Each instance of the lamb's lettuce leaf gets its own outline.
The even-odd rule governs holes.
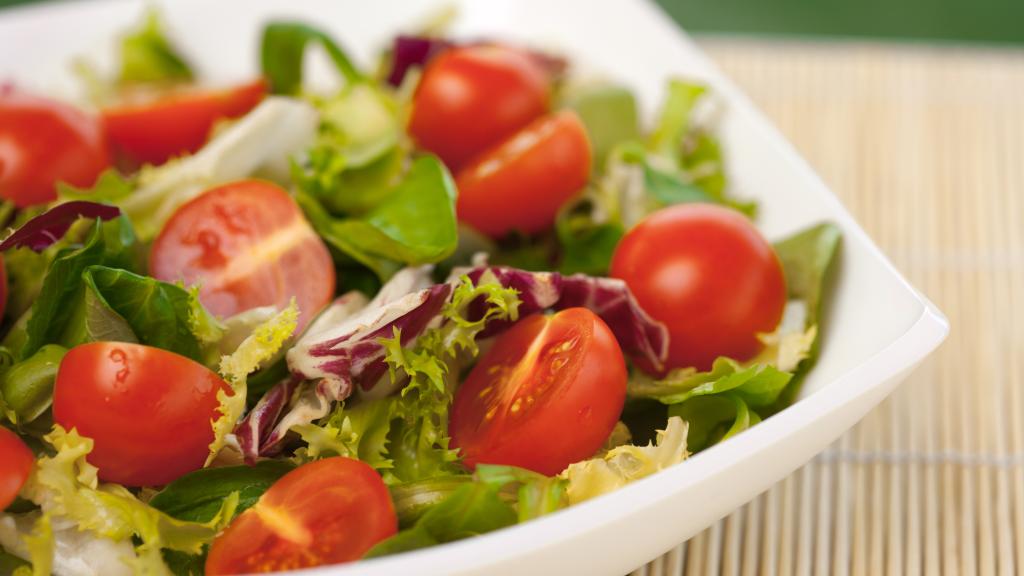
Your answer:
[[[95,222],[87,239],[81,247],[62,249],[49,265],[38,297],[30,309],[26,329],[26,339],[24,345],[18,353],[21,359],[29,357],[45,344],[65,342],[64,337],[75,312],[75,307],[67,304],[81,300],[84,291],[83,274],[89,266],[99,265],[128,270],[141,270],[141,252],[130,223],[124,216],[105,222]]]
[[[67,350],[59,345],[49,344],[43,346],[31,356],[5,369],[0,377],[0,400],[2,400],[4,413],[13,424],[20,425],[34,421],[46,412],[51,407],[53,390],[59,364]]]
[[[302,89],[304,56],[307,46],[311,44],[320,44],[343,77],[349,84],[363,81],[365,76],[355,65],[339,44],[326,33],[305,23],[288,21],[270,22],[264,29],[261,42],[261,66],[263,74],[270,82],[273,92],[279,94],[298,94]]]
[[[336,218],[331,216],[316,199],[307,194],[299,194],[298,201],[317,233],[334,249],[368,267],[385,280],[403,264],[413,265],[441,261],[454,251],[458,237],[455,210],[456,189],[451,176],[441,162],[431,155],[416,159],[405,175],[384,200],[359,217]]]

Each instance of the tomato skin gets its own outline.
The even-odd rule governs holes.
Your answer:
[[[56,199],[56,183],[62,181],[78,187],[89,187],[110,163],[102,124],[95,118],[66,104],[14,91],[0,93],[0,197],[11,200],[20,208],[50,202]]]
[[[299,331],[333,298],[336,280],[334,267],[329,251],[307,222],[298,206],[284,190],[272,183],[254,180],[243,180],[213,188],[180,207],[166,224],[154,242],[150,259],[150,272],[156,278],[169,282],[184,281],[185,285],[200,284],[200,301],[214,314],[225,317],[256,307],[273,305],[283,310],[295,296],[300,312]]]
[[[90,463],[98,467],[100,479],[130,486],[156,486],[165,484],[203,465],[214,437],[211,421],[218,417],[218,391],[230,389],[219,376],[200,364],[177,354],[149,346],[116,342],[96,342],[77,346],[66,354],[59,367],[54,390],[53,420],[68,430],[77,429],[78,433],[94,440],[94,448],[87,458]]]
[[[625,399],[627,374],[621,349],[607,325],[592,312],[584,308],[570,308],[553,315],[533,315],[521,320],[500,336],[456,392],[450,419],[451,445],[461,450],[464,462],[470,469],[481,463],[519,466],[547,475],[558,474],[570,464],[591,457],[606,441],[621,413]]]
[[[716,357],[726,356],[742,361],[752,357],[763,347],[756,334],[774,331],[781,319],[786,299],[786,288],[781,264],[770,245],[744,216],[730,209],[710,204],[683,204],[665,208],[648,216],[625,235],[614,253],[610,275],[625,281],[642,307],[653,317],[667,324],[670,334],[668,368],[694,367],[708,370]]]
[[[553,227],[559,209],[585,187],[591,168],[591,146],[585,128],[577,115],[572,111],[564,110],[539,119],[508,139],[483,154],[458,173],[456,180],[458,190],[457,211],[459,218],[485,234],[497,238],[515,230],[526,233],[537,233]]]
[[[30,474],[35,460],[33,453],[15,433],[4,427],[0,427],[0,512],[10,505],[14,500]]]
[[[258,105],[266,94],[268,86],[265,80],[260,79],[249,83],[221,90],[207,90],[193,89],[168,95],[158,99],[120,105],[102,110],[102,118],[111,144],[115,150],[139,164],[160,165],[175,156],[195,152],[206,142],[212,127],[217,120],[242,116]]]
[[[549,104],[550,90],[548,73],[535,57],[524,51],[502,45],[473,45],[449,50],[434,58],[428,65],[416,90],[408,130],[419,146],[437,155],[454,171],[480,152],[504,139],[546,112]]]
[[[396,533],[398,522],[388,490],[378,474],[364,462],[344,457],[333,457],[305,464],[282,477],[250,508],[233,520],[226,530],[213,541],[205,566],[206,576],[277,571],[347,562],[359,559],[376,543]]]

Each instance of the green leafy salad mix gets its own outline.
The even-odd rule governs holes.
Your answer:
[[[725,148],[714,133],[715,92],[700,82],[669,78],[661,105],[647,124],[630,89],[607,80],[579,78],[562,56],[493,39],[455,40],[438,23],[417,35],[399,35],[371,68],[350,58],[341,39],[309,23],[273,20],[262,29],[258,78],[236,85],[208,87],[166,31],[160,15],[152,11],[118,39],[116,69],[106,74],[84,57],[73,63],[87,97],[76,105],[0,85],[0,195],[3,315],[0,372],[0,572],[23,575],[222,574],[280,571],[390,555],[480,535],[560,511],[661,471],[750,428],[793,402],[819,353],[831,268],[841,239],[837,226],[822,222],[771,243],[756,229],[758,203],[732,195]],[[304,74],[304,61],[315,51],[337,74],[331,90]],[[772,190],[751,191],[770,202]]]

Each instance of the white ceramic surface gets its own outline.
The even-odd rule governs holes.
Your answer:
[[[761,200],[760,228],[770,237],[778,237],[824,219],[837,223],[845,233],[840,264],[823,335],[822,357],[806,382],[799,402],[751,429],[680,464],[619,491],[547,517],[484,536],[408,554],[345,566],[316,569],[309,574],[351,575],[416,574],[505,575],[528,574],[586,574],[618,576],[659,555],[754,497],[819,452],[882,400],[948,334],[948,324],[940,311],[904,280],[808,166],[766,120],[673,23],[652,4],[641,0],[469,0],[458,2],[460,16],[454,29],[459,36],[516,38],[561,50],[590,70],[597,70],[634,88],[648,116],[659,103],[665,78],[674,74],[695,77],[710,83],[724,101],[721,126],[734,191]],[[290,0],[170,0],[160,3],[173,30],[206,80],[224,83],[256,74],[260,23],[272,17],[300,18],[331,30],[364,63],[397,31],[408,29],[438,5],[434,0]],[[101,58],[114,32],[137,19],[144,3],[131,0],[95,0],[58,3],[0,11],[0,81],[12,80],[25,87],[72,95],[67,63],[72,56],[86,54]]]

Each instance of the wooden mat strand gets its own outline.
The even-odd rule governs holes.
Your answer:
[[[776,43],[704,37],[701,44],[800,149],[899,268],[949,315],[953,330],[943,348],[882,405],[823,454],[742,509],[635,573],[650,576],[703,575],[807,575],[946,574],[1010,576],[1024,572],[1024,235],[1024,51],[835,43]]]

